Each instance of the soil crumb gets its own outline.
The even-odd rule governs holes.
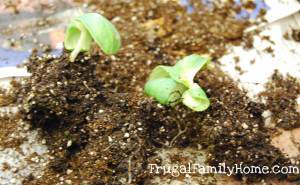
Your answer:
[[[293,29],[292,31],[292,35],[291,35],[293,40],[297,42],[300,42],[300,30],[298,29]]]
[[[266,91],[261,93],[261,97],[266,100],[266,108],[272,112],[271,121],[279,127],[289,130],[294,128],[298,128],[300,125],[300,112],[299,114],[297,99],[300,94],[300,81],[295,78],[288,75],[285,77],[276,71],[272,76],[271,80],[266,86]]]
[[[21,120],[21,115],[19,114],[14,115],[14,113],[10,112],[7,113],[4,113],[0,115],[0,149],[3,150],[6,148],[16,148],[16,149],[22,144],[24,139],[23,137],[19,137],[17,133],[14,132],[20,130],[19,126],[20,118]]]
[[[19,89],[21,85],[20,84],[17,80],[13,79],[10,83],[10,88],[8,89],[0,88],[0,107],[3,107],[12,105],[16,103],[17,102],[17,98],[20,91],[20,89]]]
[[[300,29],[292,29],[291,31],[287,31],[283,36],[286,40],[292,40],[296,42],[300,42]]]

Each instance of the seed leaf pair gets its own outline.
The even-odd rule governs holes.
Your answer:
[[[114,54],[120,49],[121,43],[120,35],[114,25],[108,20],[104,17],[99,14],[95,13],[86,13],[72,20],[67,29],[65,38],[64,45],[67,50],[71,50],[72,52],[70,56],[70,61],[74,63],[75,59],[80,52],[87,51],[90,49],[93,40],[98,44],[105,54]]]
[[[210,62],[210,58],[194,54],[189,56],[188,56],[179,61],[173,66],[157,66],[152,72],[145,86],[145,93],[150,96],[155,98],[159,102],[164,105],[169,105],[173,106],[180,102],[195,111],[202,111],[206,110],[210,106],[210,102],[206,94],[203,90],[198,84],[193,81],[194,77],[198,71],[204,67]]]

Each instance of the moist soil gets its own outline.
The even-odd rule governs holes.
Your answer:
[[[225,75],[216,67],[202,72],[196,77],[196,81],[204,87],[212,103],[211,107],[205,112],[196,113],[181,105],[174,107],[161,106],[151,99],[138,92],[117,92],[113,89],[104,87],[104,83],[97,75],[103,76],[102,66],[108,65],[102,62],[105,57],[100,55],[86,56],[79,56],[77,61],[73,63],[68,62],[68,53],[58,58],[40,58],[36,56],[32,56],[27,66],[32,75],[26,82],[20,96],[23,106],[22,112],[24,119],[30,122],[33,127],[43,128],[43,136],[47,142],[53,158],[49,164],[43,177],[24,182],[24,184],[54,184],[62,181],[67,182],[91,184],[145,184],[152,175],[148,173],[147,164],[151,161],[155,161],[155,152],[162,148],[177,147],[182,148],[203,146],[208,152],[208,164],[215,165],[224,162],[229,166],[242,162],[246,165],[263,166],[288,165],[289,161],[274,147],[270,143],[270,137],[264,126],[264,122],[262,117],[263,105],[250,101],[244,92],[237,87],[230,78]],[[261,176],[256,173],[246,177],[251,181],[261,180]],[[105,59],[107,63],[114,62],[113,60]],[[242,174],[237,174],[236,178],[242,178]],[[282,175],[277,176],[281,178],[286,178]]]
[[[208,152],[207,163],[213,165],[224,162],[229,166],[242,162],[246,165],[263,166],[286,165],[290,164],[289,160],[277,149],[270,144],[270,132],[265,128],[262,113],[266,108],[263,104],[255,103],[248,98],[243,90],[239,89],[235,83],[218,68],[218,58],[226,54],[228,45],[241,45],[247,48],[252,47],[252,35],[246,35],[243,31],[250,23],[245,20],[236,20],[235,15],[241,9],[229,2],[222,5],[214,4],[209,8],[198,1],[193,2],[195,12],[190,13],[175,1],[142,0],[133,2],[113,1],[89,1],[91,9],[108,17],[117,27],[121,34],[123,45],[119,53],[114,56],[104,56],[96,46],[89,54],[80,54],[74,63],[68,62],[69,53],[65,51],[59,58],[48,55],[39,56],[34,52],[26,65],[32,76],[24,80],[14,93],[20,106],[20,116],[31,125],[32,129],[42,128],[41,136],[45,139],[52,157],[42,177],[29,176],[22,184],[91,184],[150,184],[151,175],[147,168],[148,163],[159,162],[155,154],[159,149],[172,147],[183,148],[189,147],[198,148],[200,144]],[[213,67],[201,72],[196,76],[195,81],[204,88],[211,101],[211,107],[203,112],[194,112],[180,104],[174,107],[163,106],[143,94],[143,87],[152,69],[159,64],[171,65],[184,56],[193,53],[212,55],[214,63]],[[250,174],[246,176],[237,173],[236,178],[246,180],[250,182],[268,178],[259,174]],[[275,178],[286,179],[286,175],[278,174]],[[4,100],[0,98],[0,105],[7,105]]]

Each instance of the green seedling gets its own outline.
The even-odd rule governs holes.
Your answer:
[[[68,27],[66,31],[66,37],[65,35],[64,45],[66,49],[72,51],[70,57],[70,62],[74,62],[77,56],[80,52],[89,51],[91,47],[92,41],[95,41],[100,48],[102,49],[105,54],[114,54],[120,49],[121,43],[120,35],[115,27],[111,22],[101,15],[96,13],[86,13],[72,20]]]
[[[146,94],[150,96],[155,98],[158,102],[164,105],[168,105],[173,106],[180,102],[195,111],[204,111],[210,106],[210,102],[206,94],[202,88],[196,83],[194,83],[194,77],[198,71],[204,67],[210,62],[210,58],[194,54],[189,56],[188,56],[179,61],[173,66],[157,66],[152,72],[146,84],[144,89]]]

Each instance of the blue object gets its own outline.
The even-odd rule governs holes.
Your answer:
[[[1,48],[0,49],[0,67],[7,67],[16,66],[22,63],[25,59],[29,57],[30,53],[25,51],[18,51],[12,50]]]
[[[30,52],[24,51],[19,51],[10,49],[0,48],[0,68],[3,67],[13,67],[22,64],[22,62],[30,56]],[[59,56],[62,54],[62,50],[54,50],[49,54],[57,55],[55,56]],[[41,54],[43,53],[38,53]]]

